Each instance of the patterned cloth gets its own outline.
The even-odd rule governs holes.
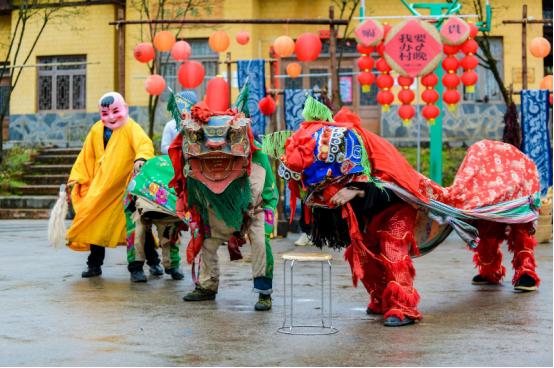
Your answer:
[[[259,136],[265,134],[266,122],[266,117],[259,111],[258,102],[266,95],[265,76],[265,60],[261,59],[254,60],[239,60],[237,63],[238,73],[238,83],[240,90],[248,79],[248,108],[250,112],[252,130],[256,139],[261,140]]]
[[[284,89],[284,96],[285,120],[286,130],[291,130],[296,131],[304,120],[302,113],[307,95],[311,95],[312,91],[308,89]]]
[[[546,195],[548,189],[553,183],[553,178],[552,151],[550,141],[548,128],[549,118],[549,101],[548,103],[549,92],[545,90],[523,90],[521,93],[522,101],[521,105],[522,127],[522,151],[528,155],[535,163],[539,172],[541,188],[541,194]]]

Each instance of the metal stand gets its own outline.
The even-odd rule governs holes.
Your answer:
[[[308,258],[305,254],[300,253],[294,254],[283,254],[284,264],[284,299],[284,306],[283,310],[284,318],[283,324],[277,332],[294,335],[325,335],[337,333],[339,331],[332,324],[332,271],[331,256],[323,253],[318,254],[311,253]],[[294,324],[294,268],[295,262],[319,262],[321,265],[321,302],[320,306],[321,316],[321,324],[310,325],[298,324]],[[325,301],[324,294],[325,284],[324,280],[325,262],[328,266],[328,291],[329,295],[328,302],[327,315],[325,312]],[[287,268],[290,269],[290,305],[288,305],[287,290]]]

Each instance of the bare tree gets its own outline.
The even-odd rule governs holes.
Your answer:
[[[490,35],[488,31],[480,31],[480,37],[475,39],[479,45],[479,51],[476,55],[480,62],[479,65],[490,71],[499,88],[506,106],[506,112],[504,116],[504,124],[503,141],[511,144],[519,148],[521,144],[521,129],[518,119],[517,108],[513,99],[511,88],[507,87],[504,81],[504,77],[501,73],[498,66],[499,61],[493,56],[490,40]],[[475,11],[478,16],[479,21],[484,22],[486,17],[486,13],[480,0],[473,0],[473,6]]]
[[[185,19],[189,16],[196,16],[202,14],[209,14],[216,0],[131,0],[131,5],[139,12],[141,20],[181,20]],[[157,32],[171,28],[177,38],[179,38],[184,28],[184,24],[181,24],[176,27],[168,24],[149,23],[141,27],[140,37],[142,42],[153,42],[154,37]],[[148,136],[153,137],[154,131],[155,115],[159,100],[159,96],[154,96],[150,95],[148,102]],[[154,60],[148,64],[149,74],[161,74],[161,66],[169,61],[169,54],[163,55],[157,52]]]
[[[2,127],[0,130],[0,163],[2,162],[3,154],[3,122],[8,110],[10,97],[17,85],[24,68],[28,63],[46,27],[58,19],[67,19],[68,15],[75,15],[77,12],[76,8],[66,7],[62,0],[20,0],[12,2],[13,12],[17,17],[11,17],[14,24],[9,38],[2,46],[6,48],[6,55],[0,66],[0,82],[5,77],[11,77],[0,108],[0,124]],[[38,30],[32,34],[30,29],[37,29],[30,26],[38,23]],[[30,47],[24,47],[24,40],[26,45],[30,44]]]

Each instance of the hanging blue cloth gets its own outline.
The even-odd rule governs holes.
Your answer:
[[[553,183],[553,176],[552,151],[550,142],[548,125],[550,116],[549,111],[549,105],[548,98],[550,93],[546,90],[522,90],[521,95],[522,139],[522,151],[530,157],[535,162],[540,176],[541,190],[541,194],[545,195],[548,189]]]
[[[285,122],[286,130],[290,130],[295,131],[299,128],[300,123],[304,121],[302,114],[306,97],[313,94],[311,89],[284,89],[284,96]]]
[[[259,111],[258,103],[262,98],[266,96],[265,75],[265,60],[261,59],[256,59],[254,60],[241,60],[237,61],[237,73],[239,89],[243,89],[242,88],[247,79],[248,81],[248,108],[250,113],[252,128],[255,138],[261,141],[260,135],[265,134],[266,124],[266,117]]]

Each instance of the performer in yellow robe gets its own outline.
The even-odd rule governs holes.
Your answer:
[[[87,136],[82,149],[73,167],[67,185],[73,186],[71,198],[76,215],[70,228],[67,233],[68,245],[71,249],[79,251],[90,251],[87,263],[87,269],[82,273],[82,277],[92,277],[101,275],[101,268],[105,255],[105,247],[113,247],[126,244],[126,236],[123,198],[125,190],[133,171],[137,172],[147,159],[154,157],[154,148],[151,140],[137,123],[128,117],[128,108],[122,96],[115,92],[110,92],[101,97],[99,105],[101,120],[95,123]]]

